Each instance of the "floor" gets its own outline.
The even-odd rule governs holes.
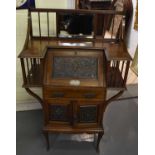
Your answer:
[[[49,151],[46,150],[45,144],[45,140],[42,134],[42,126],[43,122],[42,117],[42,110],[33,110],[31,111],[17,112],[17,155],[51,155],[49,154],[56,155],[88,155],[86,154],[93,155],[97,155],[94,145],[93,141],[94,135],[89,135],[85,134],[79,135],[72,135],[56,134],[50,135],[50,144],[51,146]],[[113,102],[108,106],[104,115],[104,125],[105,133],[101,141],[100,146],[100,155],[138,155],[138,111],[137,100],[122,100]]]

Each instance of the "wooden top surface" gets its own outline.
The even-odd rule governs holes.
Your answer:
[[[111,60],[132,60],[132,59],[127,50],[127,48],[125,44],[126,43],[120,42],[119,44],[111,43],[106,43],[103,45],[107,59],[110,61]]]
[[[69,48],[73,49],[75,48],[84,49],[88,49],[105,50],[105,53],[108,60],[131,60],[131,57],[128,52],[126,47],[125,43],[121,42],[119,43],[115,43],[96,41],[86,41],[68,40],[41,40],[35,39],[31,40],[30,40],[28,44],[28,47],[20,53],[18,57],[21,58],[44,58],[48,48]]]

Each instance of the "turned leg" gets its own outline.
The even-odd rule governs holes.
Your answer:
[[[50,147],[49,142],[49,137],[48,132],[43,132],[45,137],[46,143],[46,147],[48,151]]]
[[[99,144],[102,137],[104,133],[105,132],[100,132],[102,133],[98,133],[97,144],[96,149],[98,153],[99,151]]]

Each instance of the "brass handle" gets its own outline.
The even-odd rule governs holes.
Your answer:
[[[62,92],[54,92],[52,95],[52,97],[57,97],[55,98],[60,97],[64,97],[64,93]]]
[[[87,98],[95,98],[96,96],[96,94],[94,93],[88,93],[84,94],[84,97]]]

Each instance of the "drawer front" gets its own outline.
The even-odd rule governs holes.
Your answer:
[[[96,89],[97,90],[91,89],[76,90],[72,89],[67,89],[53,88],[55,89],[49,88],[45,88],[44,91],[44,96],[46,99],[59,98],[74,98],[75,100],[75,98],[79,99],[77,98],[81,99],[79,98],[84,99],[105,99],[105,92],[102,88],[102,90]]]

